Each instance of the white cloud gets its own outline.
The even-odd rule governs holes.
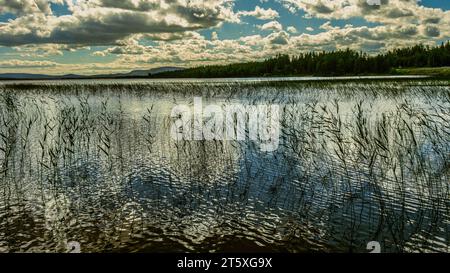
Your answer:
[[[372,5],[366,0],[280,0],[285,6],[291,10],[302,10],[307,13],[307,17],[311,17],[327,19],[346,19],[360,17],[370,22],[399,24],[404,23],[418,23],[429,20],[439,20],[445,17],[447,21],[450,16],[450,12],[439,9],[425,7],[420,5],[420,1],[416,0],[380,0],[380,5]]]
[[[0,68],[16,69],[29,68],[34,68],[53,67],[57,65],[57,63],[49,61],[39,61],[19,60],[16,59],[12,60],[0,61]]]
[[[212,40],[214,41],[219,39],[218,36],[217,32],[213,31],[215,32],[212,32],[211,37]]]
[[[269,35],[266,39],[268,40],[271,45],[287,45],[289,42],[289,34],[284,31],[280,31],[280,32],[273,33]]]
[[[240,11],[238,14],[242,16],[252,16],[259,19],[264,20],[271,20],[275,19],[279,17],[279,13],[276,11],[270,8],[269,9],[265,9],[258,6],[256,6],[254,11]]]
[[[40,0],[0,0],[0,13],[14,13],[18,18],[5,22],[0,22],[0,45],[13,47],[14,51],[7,57],[15,60],[0,60],[0,72],[6,72],[14,69],[32,72],[39,68],[53,74],[70,73],[92,74],[97,73],[123,72],[138,68],[148,68],[165,65],[192,66],[261,60],[277,54],[295,54],[308,51],[343,49],[348,48],[373,52],[420,43],[433,45],[438,41],[450,37],[450,12],[439,9],[426,8],[411,0],[390,0],[389,5],[383,4],[379,7],[368,7],[358,0],[280,0],[292,11],[304,10],[308,17],[327,19],[326,23],[315,29],[305,25],[306,33],[298,33],[294,26],[289,26],[283,32],[283,25],[274,19],[279,17],[278,11],[257,7],[251,11],[233,11],[233,1],[225,0],[200,1],[174,0],[86,0],[66,1],[72,14],[58,17],[48,9],[50,1]],[[107,63],[64,64],[47,61],[36,61],[52,55],[61,55],[66,51],[85,49],[95,45],[102,45],[101,49],[91,50],[88,54],[95,56],[109,56]],[[218,28],[225,22],[239,22],[241,16],[252,16],[259,19],[272,21],[256,26],[254,33],[249,32],[233,39],[227,39],[225,35],[218,37]],[[345,19],[356,17],[376,24],[368,26],[356,26],[348,24],[343,27],[332,25],[333,19]],[[207,39],[197,31],[206,29],[212,32],[211,39]],[[63,0],[51,0],[58,3]]]
[[[277,21],[272,21],[267,23],[262,25],[263,26],[258,26],[259,29],[264,30],[281,31],[283,28],[281,24]]]
[[[287,26],[287,31],[290,33],[294,34],[298,32],[296,28],[293,26],[289,26],[288,28]]]
[[[104,45],[113,44],[116,40],[124,39],[133,34],[149,34],[178,33],[203,29],[218,26],[225,21],[239,22],[239,18],[233,11],[233,2],[228,0],[193,1],[177,0],[127,0],[123,1],[103,0],[89,0],[68,1],[72,15],[55,16],[48,12],[22,14],[21,10],[45,10],[49,3],[47,0],[39,0],[40,5],[20,6],[9,5],[7,9],[3,7],[2,12],[7,12],[15,8],[21,16],[13,20],[0,24],[0,45],[12,46],[17,45],[50,43],[67,44]]]
[[[37,13],[52,14],[52,11],[50,7],[50,3],[61,3],[64,1],[62,0],[6,0],[0,0],[0,14],[5,13],[11,13],[20,15]]]
[[[438,8],[432,8],[421,5],[421,1],[415,0],[380,0],[380,5],[372,5],[366,0],[280,0],[286,7],[295,10],[303,10],[306,14],[306,18],[338,19],[362,18],[368,22],[375,23],[382,26],[390,27],[396,31],[394,35],[390,35],[392,39],[384,41],[386,44],[393,43],[398,44],[398,41],[391,41],[395,35],[399,40],[407,34],[408,39],[414,38],[418,42],[427,39],[433,39],[429,41],[436,41],[450,38],[450,11],[445,11]],[[336,28],[328,22],[320,27],[320,28],[326,31],[331,31]],[[379,29],[372,26],[373,30]]]
[[[15,47],[12,48],[21,55],[19,56],[23,58],[29,57],[40,58],[58,55],[59,56],[63,55],[63,51],[66,50],[68,51],[71,50],[71,47],[65,45],[49,44],[44,44],[40,45],[26,45]]]

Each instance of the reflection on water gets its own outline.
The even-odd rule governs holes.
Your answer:
[[[5,84],[0,87],[0,252],[44,252],[66,251],[67,242],[78,241],[83,252],[165,252],[278,251],[365,252],[368,241],[379,241],[384,252],[449,252],[450,222],[449,206],[450,146],[450,89],[446,82],[416,81],[335,83],[317,82],[293,83],[200,82],[166,82],[147,84],[143,82],[83,84]],[[282,109],[280,147],[274,152],[263,152],[252,141],[175,141],[170,138],[170,111],[177,103],[192,105],[194,96],[201,96],[205,104],[279,104]]]

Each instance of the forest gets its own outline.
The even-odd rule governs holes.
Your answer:
[[[434,47],[420,45],[397,49],[375,55],[348,49],[328,52],[311,52],[293,56],[287,55],[279,55],[259,62],[235,63],[237,64],[202,66],[178,71],[167,72],[151,75],[149,77],[162,78],[206,78],[229,77],[256,77],[279,76],[334,76],[357,75],[369,75],[390,74],[397,68],[440,67],[450,66],[450,41]]]

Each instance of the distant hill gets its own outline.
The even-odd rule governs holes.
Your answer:
[[[0,80],[22,80],[57,79],[87,79],[110,78],[136,78],[149,77],[149,75],[156,75],[160,73],[172,72],[184,70],[184,68],[178,67],[159,67],[155,68],[146,70],[134,70],[128,73],[105,74],[99,75],[75,75],[77,74],[57,75],[34,74],[28,73],[8,73],[0,74]]]
[[[40,74],[36,74],[20,73],[3,73],[5,74],[0,74],[0,79],[47,79],[52,77],[52,76]]]
[[[147,77],[150,75],[156,75],[160,73],[173,72],[184,70],[184,68],[178,67],[157,67],[159,68],[155,68],[146,70],[134,70],[128,73],[107,74],[103,75],[97,75],[92,77],[103,78],[118,78],[143,77]]]
[[[160,68],[156,68],[147,70],[135,70],[129,73],[128,73],[124,75],[131,76],[142,76],[155,75],[161,73],[168,72],[179,71],[184,70],[184,68],[178,67],[158,67]]]

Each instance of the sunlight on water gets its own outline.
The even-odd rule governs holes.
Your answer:
[[[0,87],[0,252],[48,252],[65,251],[67,242],[78,241],[83,252],[113,252],[222,251],[365,252],[368,241],[378,241],[386,252],[450,252],[449,178],[450,174],[450,90],[448,83],[423,80],[344,82],[261,82],[200,81],[166,82],[147,83],[143,81],[112,83],[106,81],[77,84],[66,82],[3,83]],[[202,97],[204,104],[278,104],[282,108],[280,145],[275,152],[264,152],[252,141],[177,141],[170,138],[171,109],[178,104],[192,105],[194,96]]]

